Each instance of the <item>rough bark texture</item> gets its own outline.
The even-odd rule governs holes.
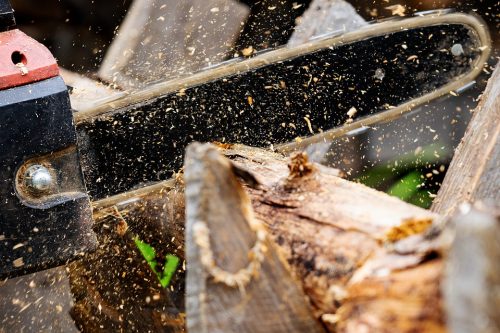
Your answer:
[[[474,202],[480,200],[490,200],[494,202],[500,202],[500,82],[500,64],[497,64],[495,71],[490,79],[466,131],[465,135],[457,149],[453,159],[437,197],[434,202],[432,210],[448,216],[452,216],[458,205],[464,202]]]
[[[492,207],[477,205],[473,208],[465,207],[468,212],[454,217],[452,223],[454,230],[454,239],[448,255],[446,269],[446,278],[444,284],[444,292],[446,304],[448,326],[453,333],[500,333],[500,211]]]
[[[211,145],[203,145],[194,143],[187,149],[185,171],[186,193],[186,244],[188,271],[186,290],[187,314],[187,327],[190,332],[320,332],[324,331],[313,317],[304,295],[297,281],[292,278],[287,264],[275,250],[275,245],[268,239],[264,240],[265,249],[262,260],[249,257],[249,252],[258,239],[249,224],[253,222],[252,208],[248,196],[236,178],[237,170]],[[209,231],[209,243],[217,266],[228,272],[235,273],[248,265],[250,260],[257,260],[259,264],[247,285],[243,286],[244,291],[237,287],[231,287],[224,281],[214,281],[219,276],[210,276],[202,258],[204,249],[197,243],[196,224],[201,222],[205,224]]]
[[[239,148],[225,153],[238,165],[253,172],[261,183],[260,189],[248,189],[252,199],[256,217],[265,222],[300,280],[315,309],[315,314],[333,329],[342,332],[379,331],[392,331],[407,332],[435,330],[444,331],[443,312],[440,299],[439,279],[441,275],[442,263],[430,238],[419,234],[438,216],[365,186],[340,179],[336,170],[314,165],[311,172],[300,174],[294,173],[300,160],[294,160],[288,168],[286,160],[276,155],[259,150]]]
[[[261,184],[260,189],[248,189],[251,196],[256,217],[265,222],[276,242],[283,251],[294,272],[300,279],[318,317],[334,331],[344,332],[375,331],[396,331],[403,332],[444,330],[444,318],[440,293],[440,281],[442,270],[442,261],[436,251],[440,242],[433,241],[431,235],[413,235],[419,233],[418,224],[425,225],[439,217],[429,212],[415,207],[364,186],[341,179],[337,170],[314,165],[309,173],[295,171],[301,169],[299,158],[288,167],[288,160],[278,155],[264,151],[236,146],[225,153],[238,165],[254,173]]]

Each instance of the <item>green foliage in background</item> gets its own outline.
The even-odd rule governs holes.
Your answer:
[[[157,268],[159,265],[156,259],[156,253],[154,248],[148,244],[142,241],[141,241],[137,236],[134,240],[137,247],[144,258],[147,262],[150,267],[157,276],[162,287],[168,287],[172,278],[176,271],[178,267],[180,261],[178,257],[174,255],[166,254],[165,261],[162,272],[158,272]]]
[[[429,208],[438,189],[436,185],[426,186],[429,180],[425,177],[424,170],[434,168],[439,170],[439,165],[443,165],[442,161],[450,152],[441,148],[445,145],[441,143],[435,143],[424,147],[419,153],[411,152],[389,161],[384,164],[378,165],[368,170],[357,177],[356,180],[370,187],[380,189],[381,184],[386,184],[385,191],[389,194],[412,204],[425,208]],[[440,154],[435,153],[440,151]]]

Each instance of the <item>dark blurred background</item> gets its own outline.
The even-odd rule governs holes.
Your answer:
[[[49,47],[64,68],[83,73],[95,72],[102,60],[107,48],[110,44],[117,29],[133,0],[108,0],[104,1],[84,0],[10,0],[16,11],[16,18],[20,29]],[[285,44],[292,33],[295,19],[306,10],[311,1],[307,0],[240,0],[251,8],[251,13],[235,48],[244,45],[256,45],[257,49]],[[415,1],[380,0],[374,1],[356,0],[349,1],[366,21],[391,16],[391,11],[385,8],[398,3],[407,6],[407,13],[444,8],[454,8],[466,12],[476,12],[488,23],[494,42],[498,47],[499,17],[500,2],[492,0],[460,1],[454,0],[424,1]],[[269,12],[268,7],[277,7],[278,10]],[[270,34],[263,33],[270,30]]]

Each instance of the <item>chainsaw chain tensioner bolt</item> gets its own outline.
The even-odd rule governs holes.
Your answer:
[[[53,185],[54,180],[52,175],[48,168],[42,165],[36,164],[29,166],[26,170],[24,180],[25,186],[30,190],[37,193],[45,193],[49,191]]]

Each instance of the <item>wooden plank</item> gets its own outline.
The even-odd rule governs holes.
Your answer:
[[[356,11],[352,5],[343,0],[312,0],[307,9],[297,21],[297,24],[291,37],[287,44],[290,46],[296,46],[307,42],[314,37],[335,33],[340,34],[356,30],[368,24]]]
[[[500,64],[497,64],[471,120],[464,136],[456,151],[440,190],[432,206],[432,210],[448,216],[454,213],[459,204],[466,202],[474,202],[480,200],[490,200],[494,202],[500,202],[500,84]]]
[[[249,12],[248,7],[233,0],[210,0],[206,1],[190,0],[186,1],[168,0],[135,0],[105,57],[99,71],[99,75],[103,80],[114,83],[127,90],[138,88],[155,81],[173,78],[183,74],[189,74],[209,65],[218,63],[226,58]]]
[[[287,264],[278,253],[266,234],[264,227],[254,219],[250,200],[235,176],[241,173],[211,145],[193,144],[187,149],[185,171],[186,193],[186,245],[188,269],[186,286],[187,328],[191,332],[322,332],[323,330],[314,319],[300,287],[292,277]]]

